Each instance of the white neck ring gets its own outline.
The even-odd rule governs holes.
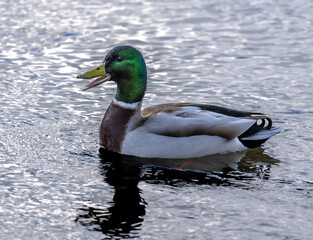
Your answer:
[[[140,100],[139,102],[131,103],[126,103],[122,101],[119,101],[114,98],[113,99],[114,104],[115,104],[121,107],[122,108],[132,110],[138,109],[137,108],[140,103]]]

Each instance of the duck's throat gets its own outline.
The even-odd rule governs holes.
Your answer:
[[[121,102],[128,103],[133,103],[140,102],[144,96],[146,88],[146,79],[137,79],[136,81],[129,79],[125,80],[122,80],[117,83],[117,91],[115,97],[116,100]]]

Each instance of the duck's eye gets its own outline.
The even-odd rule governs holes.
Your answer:
[[[123,58],[119,56],[115,59],[119,62],[123,61]]]

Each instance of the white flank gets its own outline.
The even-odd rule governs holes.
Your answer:
[[[143,128],[139,128],[133,131],[132,131],[127,134],[123,143],[121,152],[122,154],[136,156],[146,158],[175,158],[184,159],[207,156],[217,154],[224,154],[239,151],[246,149],[238,139],[238,138],[228,141],[227,140],[217,136],[199,135],[188,137],[182,137],[176,138],[147,133]]]
[[[114,104],[115,104],[125,109],[133,110],[137,109],[137,108],[140,103],[140,102],[131,103],[127,103],[120,101],[119,101],[114,98],[113,100]]]
[[[241,119],[203,110],[197,107],[184,107],[169,113],[160,113],[148,119],[139,127],[133,127],[140,117],[136,115],[132,118],[128,125],[127,133],[123,142],[121,152],[123,154],[149,158],[188,158],[201,157],[216,154],[235,152],[245,149],[242,143],[238,140],[237,136],[241,134],[254,124],[256,120]],[[210,131],[210,128],[215,135],[207,135],[203,134],[184,137],[175,137],[175,132],[182,133],[186,130],[199,130]],[[219,133],[225,133],[222,135],[232,136],[231,141],[215,134]],[[170,133],[169,137],[166,133]]]

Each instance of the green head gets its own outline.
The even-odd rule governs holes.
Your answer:
[[[103,64],[92,70],[83,74],[78,76],[80,78],[92,78],[96,77],[101,76],[87,85],[84,90],[91,88],[109,80],[115,81],[117,84],[117,92],[115,97],[117,101],[121,101],[127,103],[132,103],[140,101],[143,97],[146,89],[147,81],[147,72],[145,62],[141,53],[136,49],[130,46],[119,46],[112,49],[107,55],[104,60]]]

